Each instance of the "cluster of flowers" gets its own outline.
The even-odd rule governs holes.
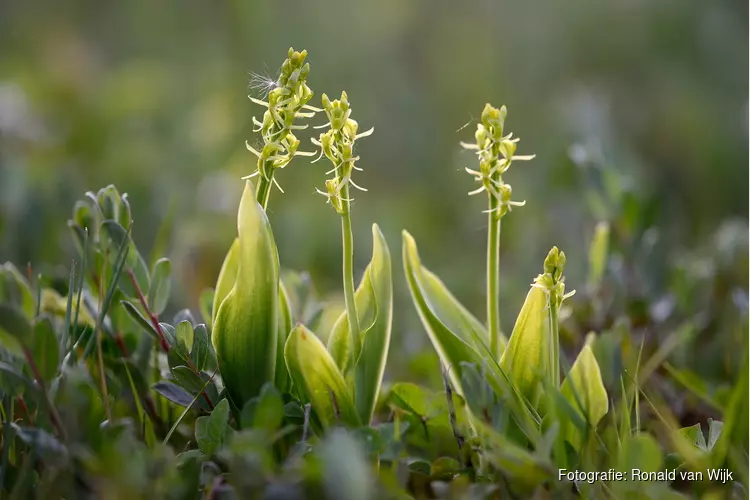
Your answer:
[[[313,94],[306,81],[310,68],[309,63],[305,63],[307,51],[296,52],[290,47],[287,58],[283,63],[280,76],[276,82],[269,82],[268,102],[249,96],[252,101],[267,108],[261,122],[253,116],[254,132],[260,132],[263,142],[263,148],[259,152],[246,141],[246,148],[258,157],[257,171],[243,179],[260,176],[268,182],[272,182],[281,190],[274,176],[275,169],[285,167],[296,156],[314,156],[314,152],[297,151],[300,143],[292,131],[305,129],[308,125],[295,125],[296,118],[312,118],[315,113],[323,110],[307,105]]]
[[[497,218],[501,218],[514,206],[522,206],[526,203],[511,201],[512,190],[510,185],[503,182],[502,176],[510,167],[513,161],[524,161],[533,159],[535,155],[520,156],[514,155],[519,139],[512,137],[513,133],[503,136],[504,122],[508,112],[504,105],[499,110],[486,103],[475,133],[476,144],[460,143],[466,149],[476,151],[479,158],[479,170],[466,169],[482,186],[468,194],[473,195],[486,190],[494,202],[487,212],[494,213]]]
[[[367,190],[355,184],[351,177],[354,170],[362,171],[354,163],[360,158],[353,155],[354,144],[357,139],[371,135],[375,129],[373,128],[358,134],[358,123],[350,117],[351,109],[346,92],[342,92],[340,99],[331,101],[324,93],[322,99],[323,108],[328,118],[328,122],[315,128],[330,127],[328,131],[321,134],[318,140],[312,139],[313,143],[320,148],[320,155],[315,161],[319,161],[324,155],[335,167],[326,174],[334,176],[326,181],[326,192],[316,190],[321,194],[327,197],[329,202],[339,214],[347,214],[350,200],[347,195],[349,185],[363,191]]]

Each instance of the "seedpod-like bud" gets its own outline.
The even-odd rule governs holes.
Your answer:
[[[256,202],[252,185],[248,182],[245,187],[238,213],[238,239],[236,251],[236,278],[233,286],[221,303],[215,316],[212,340],[219,362],[223,382],[232,401],[237,408],[242,408],[245,402],[258,395],[264,383],[273,381],[276,367],[279,287],[279,269],[278,254],[269,222],[262,207]],[[231,278],[223,275],[222,282]]]

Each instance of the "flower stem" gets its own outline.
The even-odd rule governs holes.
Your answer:
[[[488,229],[487,262],[487,319],[490,338],[490,347],[492,354],[499,359],[500,338],[501,334],[499,316],[499,249],[500,241],[501,221],[497,211],[499,200],[494,196],[490,194],[489,198]]]
[[[268,180],[265,175],[265,166],[259,159],[259,178],[256,197],[257,201],[262,207],[265,211],[266,210],[269,198],[272,181],[269,177]],[[271,176],[273,173],[271,170]]]
[[[360,329],[356,307],[354,278],[353,267],[353,258],[354,250],[350,211],[349,190],[348,183],[341,188],[341,199],[342,235],[343,257],[343,280],[346,310],[348,322],[350,327],[351,347],[351,362],[350,366],[353,367],[356,360],[357,352],[356,346],[359,346]]]
[[[549,346],[550,352],[549,356],[550,360],[550,380],[553,387],[558,388],[560,385],[559,347],[559,300],[556,292],[554,290],[549,292],[549,328],[551,341]]]

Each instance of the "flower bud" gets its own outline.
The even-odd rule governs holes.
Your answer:
[[[557,283],[562,276],[566,260],[565,254],[555,246],[550,251],[544,261],[544,273],[549,275],[552,279],[553,283]]]

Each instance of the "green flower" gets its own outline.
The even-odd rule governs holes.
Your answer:
[[[370,135],[374,132],[374,128],[358,134],[358,123],[351,118],[351,109],[346,92],[342,92],[340,99],[331,101],[325,93],[322,97],[323,107],[329,122],[313,128],[322,128],[329,127],[328,131],[321,134],[318,140],[312,139],[313,144],[320,148],[319,157],[312,162],[318,162],[324,155],[333,165],[333,169],[327,172],[327,176],[333,174],[333,178],[326,181],[326,192],[316,188],[317,192],[327,197],[329,202],[339,214],[345,213],[348,209],[351,200],[348,196],[348,185],[363,191],[368,191],[352,181],[352,174],[354,170],[362,170],[355,165],[359,157],[354,155],[354,147],[356,140]]]
[[[512,133],[503,136],[504,127],[507,110],[505,106],[498,109],[486,104],[475,134],[475,143],[461,143],[463,148],[475,151],[479,159],[479,170],[464,169],[480,183],[480,187],[468,193],[474,195],[486,191],[490,197],[496,201],[496,207],[485,212],[494,212],[499,219],[511,210],[513,206],[523,206],[525,201],[519,202],[511,200],[511,186],[503,182],[502,176],[510,167],[513,161],[525,161],[533,159],[535,155],[520,156],[515,154],[519,138],[512,138]]]
[[[283,63],[280,76],[277,81],[272,83],[266,101],[249,96],[253,102],[267,108],[261,122],[253,116],[254,132],[260,133],[264,147],[259,151],[246,142],[246,146],[258,159],[256,171],[242,179],[247,179],[260,175],[266,181],[271,182],[281,189],[273,174],[276,169],[286,167],[295,156],[314,156],[314,152],[298,151],[300,141],[296,138],[292,131],[305,129],[308,125],[294,124],[298,118],[310,118],[320,110],[307,104],[314,94],[305,82],[311,66],[305,62],[307,51],[296,52],[290,47],[287,58]]]

